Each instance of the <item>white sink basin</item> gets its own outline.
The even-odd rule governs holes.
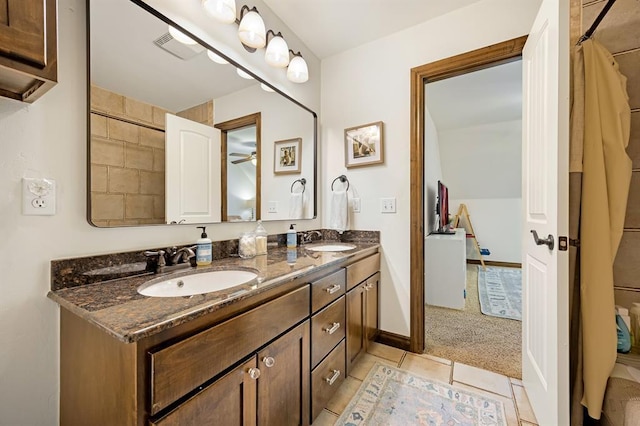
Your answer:
[[[347,244],[321,244],[323,245],[307,246],[306,249],[311,251],[328,252],[334,252],[347,251],[356,248],[356,246]]]
[[[189,296],[224,290],[239,285],[246,283],[256,278],[257,274],[248,271],[240,270],[221,270],[200,273],[172,278],[156,282],[152,281],[145,283],[138,287],[137,292],[143,295],[153,297],[172,297]]]

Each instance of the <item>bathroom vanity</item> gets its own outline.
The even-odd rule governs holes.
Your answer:
[[[294,266],[286,262],[286,248],[271,249],[266,259],[226,259],[215,261],[211,268],[249,268],[257,271],[260,279],[224,291],[189,297],[154,298],[138,295],[137,287],[154,276],[128,278],[52,291],[49,296],[61,305],[60,316],[60,425],[113,424],[128,425],[243,424],[304,425],[312,423],[342,382],[352,362],[377,332],[377,286],[379,281],[380,257],[378,243],[355,243],[356,248],[345,252],[314,253],[303,247],[298,249],[298,258]]]

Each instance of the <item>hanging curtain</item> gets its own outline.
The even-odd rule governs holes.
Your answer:
[[[613,265],[622,234],[631,175],[631,161],[626,153],[630,130],[630,111],[626,89],[626,78],[620,74],[618,66],[610,53],[598,42],[588,39],[574,53],[574,81],[572,113],[572,135],[570,161],[570,202],[573,208],[569,216],[577,222],[570,227],[575,232],[579,223],[580,253],[569,257],[574,262],[571,301],[571,334],[572,352],[572,389],[574,402],[579,398],[592,418],[599,420],[607,381],[615,363],[617,340],[615,321],[613,278]],[[577,408],[574,403],[571,413],[576,417]]]

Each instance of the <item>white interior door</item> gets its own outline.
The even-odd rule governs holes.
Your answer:
[[[166,158],[165,167],[166,191],[165,198],[167,223],[208,223],[221,221],[221,145],[220,130],[213,127],[202,124],[170,114],[166,114]]]
[[[569,2],[558,0],[543,0],[523,52],[523,260],[523,331],[522,354],[523,382],[539,425],[569,425],[568,272],[568,251],[558,251],[558,235],[567,235],[568,228],[569,62]],[[554,241],[553,248],[535,243],[531,230],[536,231],[541,239],[551,235]]]

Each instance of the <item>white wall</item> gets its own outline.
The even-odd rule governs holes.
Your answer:
[[[436,204],[438,180],[442,180],[441,162],[439,136],[434,122],[425,102],[425,146],[424,150],[425,178],[425,233],[433,232],[436,228]]]
[[[325,184],[344,172],[360,194],[363,213],[353,214],[353,227],[357,229],[380,229],[383,250],[380,325],[382,330],[409,336],[410,250],[409,244],[410,134],[410,68],[527,34],[540,1],[484,0],[467,7],[326,59],[322,61],[322,103],[321,116],[324,176]],[[385,123],[385,165],[347,170],[343,164],[344,147],[343,132],[345,128],[380,120]],[[393,196],[397,198],[397,214],[379,214],[379,198]],[[324,224],[328,216],[330,189],[324,185]]]
[[[443,181],[449,189],[449,209],[451,216],[456,213],[461,202],[467,205],[475,233],[481,247],[490,249],[491,254],[484,260],[521,263],[521,257],[521,161],[521,145],[522,123],[520,119],[439,132]],[[479,259],[471,240],[467,240],[469,258]]]
[[[521,228],[522,222],[521,217],[522,199],[518,198],[480,199],[449,199],[450,214],[455,214],[460,203],[466,204],[469,212],[473,228],[480,247],[489,249],[491,254],[483,257],[484,260],[519,263],[522,261],[521,254]],[[480,259],[471,239],[467,239],[467,259]],[[461,227],[465,227],[469,231],[465,223],[461,220]]]
[[[58,369],[59,343],[58,306],[46,297],[50,284],[50,260],[56,259],[139,249],[150,247],[195,242],[200,232],[192,226],[115,228],[105,229],[91,227],[86,220],[86,116],[85,0],[58,0],[59,21],[59,83],[31,106],[0,99],[0,253],[0,414],[0,425],[54,425],[58,423],[59,387]],[[22,216],[21,211],[21,177],[48,177],[57,180],[57,214],[53,216]],[[241,231],[255,228],[255,224],[216,224],[207,226],[209,236],[216,240],[236,238]],[[319,84],[317,80],[307,87],[309,106],[319,105]],[[265,223],[268,233],[286,232],[287,222]],[[314,229],[320,226],[320,220],[298,222],[298,229]],[[317,71],[311,78],[319,79]]]

